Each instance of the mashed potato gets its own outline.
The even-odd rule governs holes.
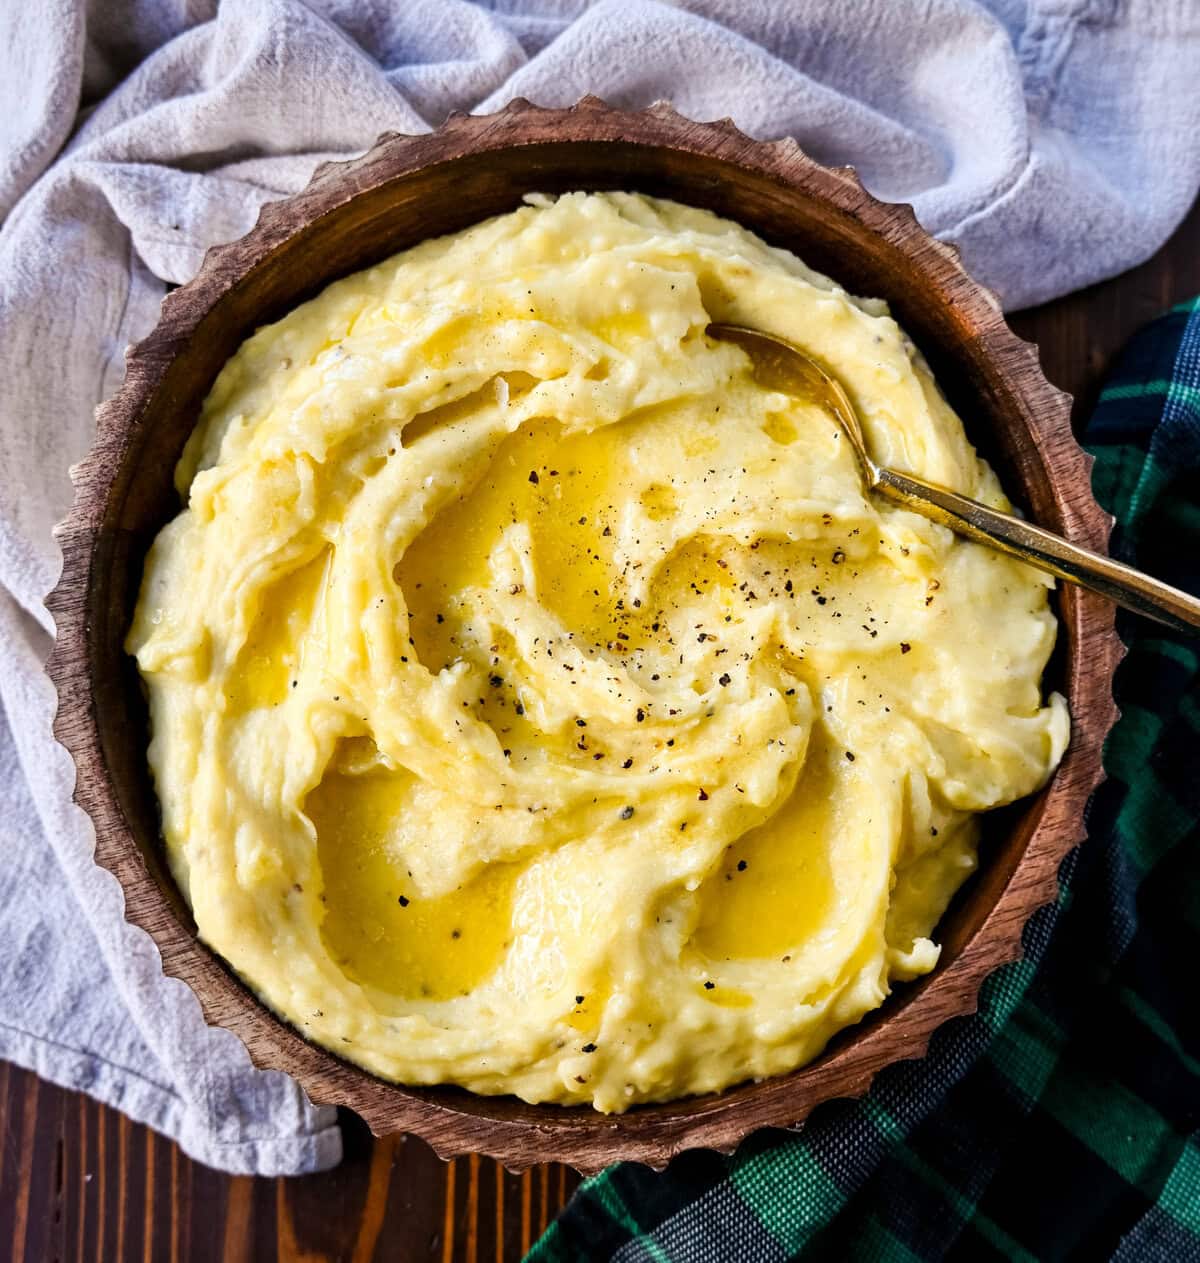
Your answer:
[[[1004,508],[1008,502],[884,304],[855,299],[791,255],[708,213],[635,195],[573,195],[532,204],[344,279],[246,341],[220,374],[176,474],[188,505],[152,545],[129,643],[150,694],[153,765],[170,859],[203,936],[271,1007],[311,1038],[385,1077],[615,1110],[791,1070],[938,959],[930,934],[975,861],[977,816],[1044,783],[1069,738],[1064,702],[1039,691],[1056,632],[1044,576],[865,494],[851,450],[819,407],[759,386],[741,350],[705,337],[709,320],[741,322],[789,337],[835,369],[857,407],[875,457]]]

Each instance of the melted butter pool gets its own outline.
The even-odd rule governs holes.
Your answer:
[[[447,1000],[469,994],[496,970],[508,945],[514,887],[520,871],[516,865],[492,864],[455,891],[437,898],[423,898],[396,855],[392,842],[399,815],[405,810],[411,792],[411,776],[382,772],[354,775],[332,772],[306,798],[305,810],[316,831],[319,861],[324,881],[324,919],[320,930],[331,954],[351,978],[390,995],[414,999]]]

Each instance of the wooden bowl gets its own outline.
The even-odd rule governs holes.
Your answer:
[[[309,1042],[265,1008],[197,938],[194,922],[166,867],[146,755],[147,717],[135,667],[123,649],[148,544],[179,508],[172,471],[218,369],[248,335],[340,277],[422,240],[515,208],[528,191],[625,189],[672,197],[734,219],[863,295],[882,296],[925,354],[976,443],[1035,519],[1093,549],[1104,550],[1111,523],[1090,493],[1089,461],[1071,438],[1068,397],[1047,384],[1034,349],[1009,331],[994,296],[967,277],[956,250],[924,234],[908,206],[883,204],[866,193],[851,168],[828,169],[807,158],[793,140],[755,143],[728,122],[694,124],[663,104],[630,114],[588,97],[569,110],[543,110],[519,100],[491,117],[454,116],[433,135],[385,135],[363,158],[320,167],[304,192],[266,207],[243,239],[210,250],[197,277],[165,298],[155,330],[128,351],[124,385],[99,411],[95,448],[73,472],[76,502],[58,532],[64,555],[63,577],[48,602],[59,630],[48,668],[60,697],[55,731],[77,765],[76,799],[96,824],[96,859],[120,879],[129,920],[149,931],[161,951],[164,969],[193,987],[207,1019],[237,1033],[258,1065],[289,1071],[316,1102],[349,1105],[378,1133],[416,1132],[444,1158],[468,1151],[490,1154],[514,1169],[559,1160],[588,1173],[621,1158],[662,1166],[680,1150],[704,1146],[727,1153],[754,1128],[798,1124],[822,1100],[863,1094],[882,1066],[923,1054],[933,1031],[948,1018],[974,1011],[981,982],[995,967],[1019,957],[1021,931],[1032,912],[1055,896],[1059,861],[1084,837],[1083,806],[1101,777],[1100,747],[1116,715],[1110,679],[1121,652],[1109,606],[1071,587],[1058,596],[1064,630],[1046,682],[1067,694],[1073,719],[1073,741],[1043,792],[989,819],[981,869],[955,900],[940,928],[942,961],[932,975],[898,990],[879,1012],[840,1034],[817,1061],[789,1075],[609,1118],[582,1107],[539,1106],[447,1088],[409,1088],[385,1082]]]

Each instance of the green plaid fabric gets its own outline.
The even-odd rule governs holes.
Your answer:
[[[1025,932],[1025,959],[994,974],[984,986],[979,1013],[941,1028],[925,1060],[889,1067],[863,1101],[822,1105],[799,1133],[760,1132],[729,1159],[702,1152],[682,1156],[661,1176],[633,1164],[615,1166],[588,1181],[528,1257],[538,1263],[580,1259],[704,1263],[812,1259],[909,1261],[1015,1259],[1200,1260],[1200,681],[1200,644],[1121,614],[1119,625],[1130,650],[1115,683],[1122,716],[1104,752],[1109,777],[1090,806],[1090,840],[1063,863],[1059,901],[1034,915]],[[1181,587],[1200,593],[1200,302],[1199,298],[1159,319],[1131,343],[1087,430],[1097,496],[1117,517],[1116,554]]]

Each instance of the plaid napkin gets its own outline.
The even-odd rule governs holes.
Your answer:
[[[889,1067],[864,1101],[822,1105],[800,1133],[760,1132],[729,1159],[703,1152],[684,1155],[660,1176],[632,1163],[614,1167],[588,1181],[528,1257],[537,1261],[608,1258],[703,1263],[805,1259],[936,1260],[1045,1259],[1200,1260],[1200,765],[1200,644],[1122,614],[1119,626],[1130,648],[1115,685],[1123,715],[1105,747],[1109,778],[1090,804],[1090,839],[1062,865],[1059,901],[1035,914],[1025,933],[1025,960],[998,970],[984,986],[978,1015],[951,1022],[937,1033],[926,1060]],[[1128,348],[1087,429],[1097,497],[1117,517],[1116,554],[1175,584],[1200,593],[1200,298],[1174,309],[1140,334]]]

